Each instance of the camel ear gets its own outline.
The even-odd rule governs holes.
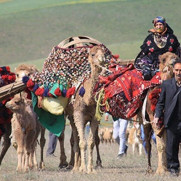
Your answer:
[[[90,49],[92,48],[88,48],[87,50],[89,54],[90,53]]]

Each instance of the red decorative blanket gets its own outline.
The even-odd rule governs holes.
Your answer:
[[[104,105],[105,102],[107,102],[109,106],[100,106],[101,110],[105,112],[109,112],[113,117],[114,118],[125,118],[125,119],[133,117],[136,113],[138,109],[142,106],[143,101],[146,95],[148,89],[155,86],[160,84],[160,77],[158,72],[150,81],[148,81],[144,80],[141,73],[137,69],[133,68],[135,67],[131,64],[126,67],[115,66],[115,72],[107,77],[100,77],[99,84],[97,91],[101,89],[102,88],[104,88],[104,99],[102,100],[100,105]],[[111,70],[113,70],[113,67],[111,67]]]

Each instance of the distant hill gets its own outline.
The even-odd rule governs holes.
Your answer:
[[[21,0],[0,0],[0,65],[9,65],[13,67],[20,62],[34,63],[41,67],[43,61],[49,54],[53,46],[57,45],[59,42],[71,36],[82,35],[90,36],[100,41],[104,44],[114,53],[120,54],[121,59],[135,58],[140,49],[139,48],[147,34],[147,30],[152,27],[152,19],[159,15],[165,16],[168,23],[174,30],[179,40],[181,39],[181,22],[180,24],[181,15],[180,11],[181,5],[180,0],[174,0],[170,1],[166,0],[108,0],[61,0],[33,0],[29,1]]]

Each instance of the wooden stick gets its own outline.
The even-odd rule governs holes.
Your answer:
[[[0,101],[1,101],[10,97],[16,94],[25,90],[26,89],[26,85],[21,81],[17,81],[19,82],[15,82],[4,86],[0,88]]]

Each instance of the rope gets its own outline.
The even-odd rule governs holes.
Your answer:
[[[95,98],[96,103],[97,101],[96,108],[95,119],[96,117],[97,121],[100,121],[104,112],[101,111],[100,106],[104,106],[106,103],[105,104],[101,104],[101,101],[104,97],[104,88],[103,88],[98,92],[96,93]],[[96,99],[97,95],[98,93],[98,99]]]

